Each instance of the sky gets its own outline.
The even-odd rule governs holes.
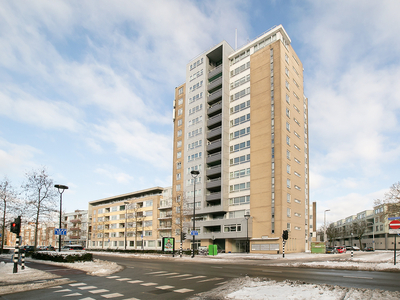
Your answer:
[[[309,100],[310,174],[310,202],[317,202],[317,220],[320,225],[328,208],[327,223],[373,208],[374,200],[382,197],[392,184],[400,180],[400,41],[398,37],[400,1],[282,1],[266,0],[240,1],[236,0],[190,1],[178,0],[116,1],[88,0],[54,1],[50,0],[24,1],[0,0],[0,180],[6,175],[16,188],[25,181],[25,173],[45,166],[55,183],[67,185],[69,189],[63,196],[63,206],[67,211],[86,209],[89,201],[158,186],[172,186],[172,163],[173,137],[172,106],[175,88],[184,82],[186,64],[193,58],[223,40],[235,47],[235,28],[238,32],[238,46],[246,44],[275,25],[282,24],[290,37],[294,49],[303,63],[305,94]]]

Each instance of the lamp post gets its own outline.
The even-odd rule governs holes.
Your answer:
[[[193,237],[192,254],[192,258],[194,258],[195,254],[195,218],[195,202],[196,184],[196,180],[200,172],[196,170],[192,170],[191,173],[191,174],[194,179],[194,194],[193,211]]]
[[[60,195],[60,211],[59,224],[59,228],[61,231],[62,223],[62,195],[66,188],[67,190],[68,188],[68,186],[56,184],[54,187],[57,188]],[[61,234],[59,234],[59,252],[61,252]],[[60,231],[59,233],[61,233]]]
[[[250,217],[250,216],[249,212],[246,212],[246,214],[244,216],[247,222],[247,226],[246,227],[247,231],[246,236],[246,253],[249,253],[249,246],[248,231],[248,221]]]
[[[126,201],[124,202],[125,206],[125,231],[124,238],[125,236],[124,248],[126,251],[127,243],[127,205],[129,205],[129,202]]]
[[[329,209],[328,209],[324,211],[324,242],[326,243],[327,238],[326,231],[326,212],[331,210]]]

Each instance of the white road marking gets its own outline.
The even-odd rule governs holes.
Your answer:
[[[82,287],[77,287],[82,290],[94,289],[98,288],[95,286],[86,286]]]
[[[62,286],[51,286],[53,287],[49,287],[52,288],[62,288]]]
[[[140,284],[143,286],[150,286],[159,285],[157,283],[153,283],[149,282],[150,283],[146,283]]]
[[[79,286],[88,285],[86,283],[73,283],[68,285],[72,286],[76,286],[74,287]]]
[[[128,283],[140,283],[144,281],[139,280],[135,280],[133,281],[128,281]]]
[[[197,276],[188,278],[180,279],[182,280],[189,280],[201,278],[205,278],[207,276]]]
[[[374,279],[371,277],[364,277],[350,276],[342,276],[345,278],[350,278],[365,279]]]
[[[78,296],[83,295],[80,293],[71,293],[73,294],[68,294],[63,296],[63,297]]]
[[[119,281],[127,281],[132,279],[130,278],[120,278],[115,280]]]
[[[214,281],[215,279],[215,281],[225,279],[223,278],[211,278],[209,279],[198,281],[198,283],[206,282],[210,281]]]
[[[79,300],[96,300],[96,299],[89,297],[87,297],[85,298]]]
[[[121,276],[110,276],[108,277],[105,278],[111,279],[118,278]]]
[[[272,273],[282,273],[282,271],[277,271],[267,270],[263,270],[263,272]]]
[[[117,293],[113,293],[111,294],[101,295],[102,297],[107,298],[113,298],[125,296],[123,294]]]
[[[222,269],[224,267],[214,267],[216,266],[210,268],[215,268]]]
[[[129,298],[127,299],[123,299],[126,300],[141,300],[137,298]],[[83,298],[82,300],[84,300]]]
[[[69,292],[72,290],[70,289],[62,289],[64,290],[53,291],[56,292]]]
[[[224,281],[226,282],[217,283],[216,285],[222,285],[226,283],[228,283],[228,281]]]
[[[192,276],[192,274],[182,274],[184,275],[180,275],[168,277],[169,278],[178,278],[183,277]]]
[[[88,292],[95,294],[101,293],[108,292],[110,291],[105,289],[100,289],[98,290],[93,290]]]
[[[165,274],[160,274],[154,276],[166,276],[180,274],[178,273],[163,273]]]
[[[163,290],[170,289],[174,288],[174,286],[164,285],[166,286],[160,286],[155,288]]]
[[[159,271],[155,272],[145,273],[149,275],[154,274],[167,273],[167,271]]]
[[[185,293],[190,292],[195,290],[193,290],[184,288],[182,289],[172,291],[174,292],[181,293]]]

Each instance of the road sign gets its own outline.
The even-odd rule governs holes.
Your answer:
[[[389,225],[390,229],[400,229],[400,220],[394,220],[390,222]]]
[[[400,229],[389,229],[389,234],[400,234]]]
[[[54,233],[56,235],[66,235],[67,233],[67,229],[59,228],[55,228]]]
[[[198,235],[198,231],[193,231],[192,229],[191,233],[192,237],[194,235]]]
[[[388,220],[400,220],[400,217],[389,217]]]

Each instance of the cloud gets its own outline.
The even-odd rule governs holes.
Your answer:
[[[95,169],[95,173],[99,174],[108,178],[109,178],[118,183],[125,184],[132,182],[134,178],[128,174],[121,172],[118,171],[115,167],[109,166],[104,166],[103,168],[99,168]]]

